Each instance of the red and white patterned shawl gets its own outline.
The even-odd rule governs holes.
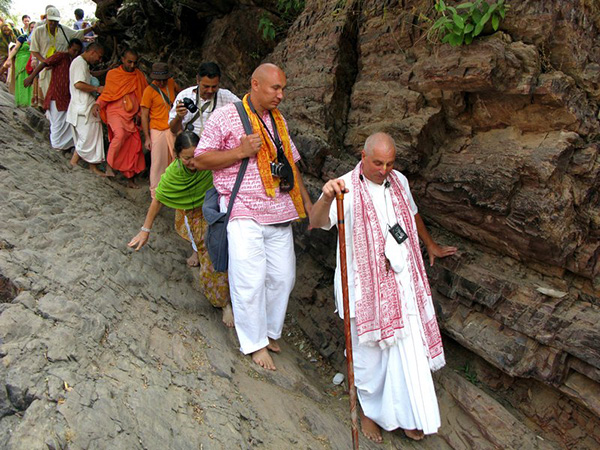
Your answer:
[[[393,344],[405,334],[400,295],[394,271],[388,268],[386,263],[384,234],[380,226],[374,204],[365,182],[361,181],[362,161],[353,170],[351,177],[353,193],[353,248],[356,265],[355,275],[358,279],[356,285],[360,286],[361,294],[355,305],[355,320],[360,343],[376,343],[383,347]],[[409,273],[415,295],[423,332],[430,368],[436,371],[445,365],[441,336],[437,322],[430,289],[419,244],[419,239],[415,220],[408,200],[408,196],[397,175],[392,171],[389,176],[391,198],[396,219],[409,236],[404,245],[408,246],[408,259],[406,269]]]

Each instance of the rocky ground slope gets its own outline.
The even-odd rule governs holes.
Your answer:
[[[12,97],[0,90],[0,330],[0,448],[9,450],[106,449],[283,449],[350,449],[348,400],[342,388],[330,384],[334,372],[298,329],[295,312],[289,315],[284,333],[283,355],[274,357],[279,369],[276,373],[261,370],[240,353],[234,332],[222,326],[219,315],[197,291],[193,271],[184,264],[189,247],[172,229],[173,214],[161,214],[155,224],[150,244],[137,254],[125,246],[142,221],[149,201],[147,189],[129,191],[122,184],[93,176],[86,169],[70,169],[65,158],[48,146],[45,118],[34,110],[14,110]],[[444,422],[440,433],[416,445],[398,433],[386,433],[383,447],[361,440],[361,448],[467,449],[482,448],[556,449],[557,445],[543,438],[543,431],[523,425],[523,416],[508,410],[473,383],[464,372],[447,367],[435,375]],[[332,300],[329,296],[327,310],[331,309]],[[308,272],[300,266],[303,278]]]
[[[324,180],[353,168],[365,136],[378,129],[392,133],[400,147],[396,166],[408,176],[420,210],[438,241],[459,246],[460,254],[437,263],[429,272],[449,355],[449,367],[437,377],[446,421],[440,435],[453,448],[527,448],[552,442],[563,448],[591,449],[600,446],[600,193],[600,6],[593,0],[528,0],[508,2],[511,7],[497,34],[489,29],[469,47],[454,48],[430,44],[424,33],[435,17],[432,0],[310,0],[290,28],[273,42],[261,41],[256,22],[265,15],[279,21],[275,0],[137,2],[114,0],[98,0],[98,16],[104,21],[109,42],[132,45],[143,52],[143,68],[159,59],[169,61],[183,85],[191,80],[199,60],[214,59],[224,68],[223,84],[241,95],[253,68],[266,57],[282,66],[288,74],[287,97],[282,107],[301,150],[309,189],[316,195]],[[298,228],[297,232],[298,282],[289,311],[320,354],[338,368],[343,367],[341,323],[332,313],[331,289],[335,234]],[[36,247],[45,245],[54,256],[48,228],[38,224],[39,243],[31,244],[25,234],[36,218],[3,205],[3,213],[18,225],[1,257],[28,251],[28,261],[37,261],[44,253]],[[115,227],[114,216],[90,234],[111,244],[117,253],[105,261],[118,261],[128,270],[129,255],[106,234]],[[113,196],[127,202],[125,221],[129,227],[134,214],[133,197],[111,184]],[[92,258],[93,273],[125,273]],[[18,270],[6,273],[21,289],[32,290]],[[53,266],[67,279],[84,269],[78,265],[69,270]],[[23,200],[21,191],[14,200],[35,210],[38,200]],[[83,194],[69,185],[68,195],[81,204]],[[14,420],[23,409],[11,406],[6,420]],[[95,209],[112,211],[115,202],[103,202]],[[177,253],[181,259],[185,249],[172,237]],[[178,265],[174,266],[172,277],[185,278]],[[11,168],[1,181],[12,180],[16,169]],[[127,292],[145,291],[143,287],[131,288],[121,280]],[[78,258],[89,253],[72,244]],[[39,198],[37,187],[26,198]],[[10,158],[27,158],[20,150]],[[145,270],[152,258],[143,255]],[[22,174],[29,184],[39,180]],[[522,435],[526,442],[509,441]],[[79,213],[98,220],[98,214]],[[15,159],[18,168],[27,160]],[[109,251],[103,245],[92,251]]]

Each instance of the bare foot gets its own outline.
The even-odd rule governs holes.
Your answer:
[[[271,357],[268,352],[267,347],[266,347],[252,353],[252,359],[255,363],[264,368],[270,370],[276,370],[276,367]]]
[[[269,341],[269,345],[268,343],[267,349],[271,351],[276,353],[280,353],[281,351],[281,349],[277,341],[278,340],[276,340],[269,338],[268,337]]]
[[[415,429],[413,430],[404,430],[405,435],[411,439],[418,441],[422,440],[424,438],[424,434],[422,430]]]
[[[133,179],[127,179],[127,187],[133,189],[138,189],[141,187],[137,185]]]
[[[101,177],[105,177],[106,176],[105,173],[98,169],[97,165],[92,164],[91,163],[89,167],[91,172],[96,175]]]
[[[360,412],[361,430],[364,436],[368,439],[376,443],[382,443],[383,441],[381,432],[381,428],[372,420],[365,416],[361,410]]]
[[[78,152],[74,152],[70,160],[70,164],[73,168],[77,166],[80,159],[80,156],[76,153]]]
[[[107,164],[106,167],[105,176],[108,177],[115,177],[116,174],[115,173],[113,169]]]
[[[233,328],[234,326],[234,318],[231,303],[226,304],[222,309],[222,320],[225,326],[229,328]]]
[[[195,267],[199,266],[199,263],[198,254],[195,250],[192,255],[187,259],[187,265],[190,267]]]

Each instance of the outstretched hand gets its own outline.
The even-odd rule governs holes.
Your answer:
[[[149,238],[149,233],[144,231],[140,231],[128,244],[128,247],[135,247],[134,250],[137,251],[140,249],[148,242]]]
[[[433,242],[427,249],[429,257],[430,266],[434,265],[435,258],[442,258],[453,255],[458,251],[457,247],[447,246],[441,246]]]

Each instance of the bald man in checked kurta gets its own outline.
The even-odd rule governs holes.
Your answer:
[[[252,76],[250,93],[243,98],[243,105],[254,132],[247,136],[235,105],[229,104],[215,111],[206,124],[195,154],[194,164],[198,170],[213,170],[213,181],[220,198],[222,212],[226,210],[242,159],[249,158],[247,170],[232,208],[227,230],[229,243],[229,283],[236,330],[242,353],[251,355],[256,364],[270,370],[277,369],[269,352],[280,352],[278,341],[281,334],[289,297],[295,281],[295,258],[291,223],[305,217],[312,205],[296,164],[301,156],[290,138],[286,122],[277,108],[283,97],[287,81],[282,69],[272,64],[263,64],[256,69]],[[273,174],[271,163],[283,164],[286,168],[285,173]]]

